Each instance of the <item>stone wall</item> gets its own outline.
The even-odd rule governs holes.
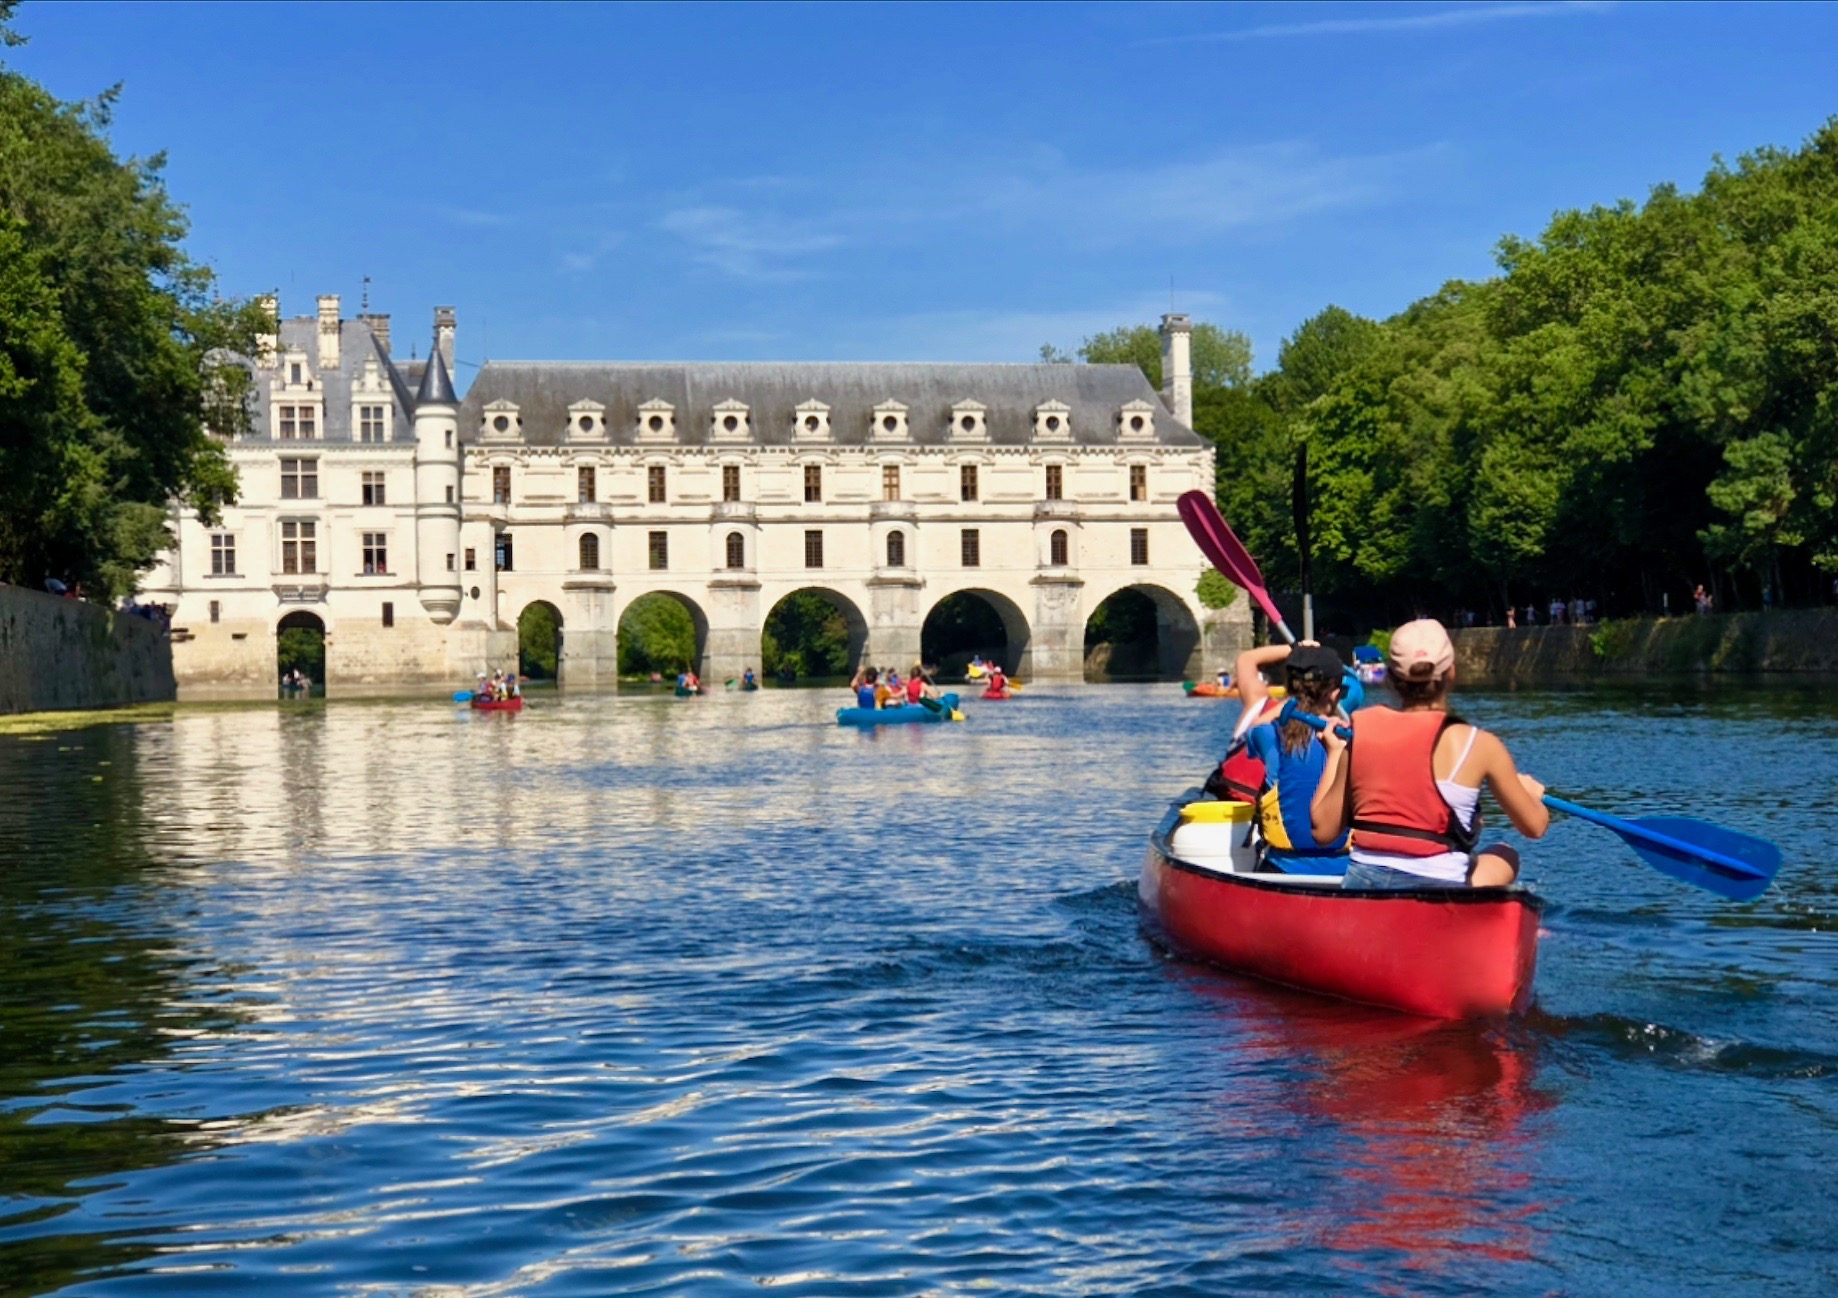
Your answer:
[[[176,694],[170,644],[163,628],[147,620],[115,613],[99,605],[0,584],[0,714],[40,711],[101,708],[174,699]]]
[[[1459,678],[1475,683],[1502,684],[1617,674],[1800,672],[1838,673],[1838,610],[1823,609],[1650,619],[1615,620],[1584,627],[1473,628],[1454,631]]]

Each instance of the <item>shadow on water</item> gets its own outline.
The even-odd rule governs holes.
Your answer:
[[[137,734],[133,727],[99,726],[20,744],[4,767],[10,796],[0,804],[0,1055],[0,1142],[7,1200],[0,1212],[0,1272],[10,1293],[44,1292],[152,1256],[157,1250],[108,1231],[72,1233],[57,1222],[104,1181],[167,1165],[209,1147],[197,1118],[159,1114],[131,1081],[144,1072],[177,1066],[175,1046],[191,1037],[227,1030],[243,1019],[237,1007],[193,995],[199,964],[179,937],[186,902],[162,881],[139,775]]]

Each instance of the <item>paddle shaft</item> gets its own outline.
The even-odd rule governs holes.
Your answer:
[[[1658,849],[1698,860],[1728,873],[1750,878],[1766,878],[1767,874],[1745,862],[1703,846],[1689,843],[1652,830],[1633,822],[1598,811],[1546,794],[1543,799],[1546,806],[1609,829],[1627,839],[1640,841]]]

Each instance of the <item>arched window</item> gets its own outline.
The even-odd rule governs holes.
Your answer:
[[[745,540],[743,534],[738,532],[730,532],[726,539],[726,566],[730,569],[743,569],[745,565]]]
[[[886,543],[887,566],[895,568],[904,567],[906,563],[904,532],[896,530],[888,533]]]
[[[587,533],[579,537],[579,569],[590,571],[600,569],[600,552],[598,535]]]
[[[1051,566],[1066,566],[1068,562],[1068,533],[1062,529],[1056,529],[1051,533],[1049,561]]]

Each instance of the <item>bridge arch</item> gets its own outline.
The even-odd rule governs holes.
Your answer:
[[[869,637],[869,621],[858,604],[846,595],[828,586],[802,586],[779,597],[766,612],[760,631],[759,660],[761,672],[785,682],[801,678],[848,677],[861,665]]]
[[[618,673],[622,676],[647,676],[654,673],[670,678],[687,668],[694,668],[700,675],[705,658],[710,620],[699,602],[674,589],[655,589],[638,594],[622,608],[617,624]]]
[[[1113,589],[1091,605],[1085,621],[1085,678],[1089,681],[1128,679],[1174,680],[1198,677],[1203,671],[1201,625],[1196,611],[1175,592],[1154,583],[1125,583]]]
[[[947,677],[958,675],[973,656],[999,662],[1011,676],[1023,668],[1032,632],[1025,612],[1012,598],[988,587],[966,587],[945,594],[928,609],[921,627],[921,654],[925,662]]]
[[[518,637],[518,670],[523,676],[552,681],[557,678],[561,656],[564,619],[559,605],[544,599],[532,599],[520,610],[515,623]]]
[[[294,670],[300,671],[313,685],[324,686],[326,682],[326,640],[328,629],[326,621],[318,612],[297,608],[278,617],[275,628],[276,679],[285,679]]]

